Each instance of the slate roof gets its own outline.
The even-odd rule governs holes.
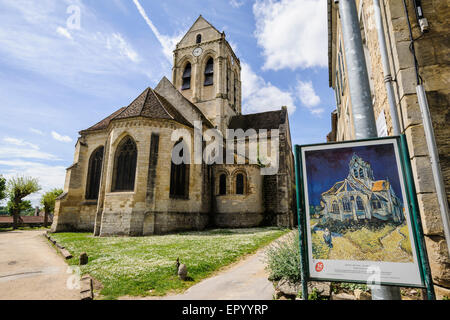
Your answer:
[[[153,119],[164,119],[173,120],[190,127],[194,126],[174,107],[163,97],[150,88],[146,88],[128,107],[123,107],[93,126],[83,131],[92,131],[106,129],[112,120],[139,117],[145,117]]]
[[[89,131],[102,130],[107,128],[112,119],[113,119],[127,107],[123,107],[116,111],[112,114],[106,118],[102,120],[93,126],[83,131]]]
[[[280,125],[286,122],[287,111],[284,107],[280,110],[273,111],[251,114],[233,116],[229,124],[229,129],[243,129],[244,131],[248,129],[256,129],[254,130],[263,129],[278,129]]]
[[[172,83],[172,82],[167,79],[168,78],[164,76],[161,80],[160,82],[155,89],[155,93],[156,93],[160,96],[161,96],[158,92],[159,90],[157,89],[161,87],[159,86],[170,86],[175,94],[182,99],[192,107],[201,117],[203,122],[205,122],[208,127],[213,128],[214,126],[211,122],[198,107],[194,104],[188,99],[182,95],[180,91],[178,91]]]

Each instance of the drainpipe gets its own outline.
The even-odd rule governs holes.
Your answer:
[[[445,237],[449,254],[450,254],[450,232],[449,228],[450,222],[447,198],[445,187],[440,167],[439,156],[432,124],[431,117],[424,87],[421,84],[416,87],[417,96],[423,120],[423,124],[429,153],[433,176],[435,184],[438,201],[440,209],[444,232]]]
[[[352,112],[354,123],[355,133],[356,139],[364,139],[377,137],[377,132],[368,77],[366,64],[364,56],[360,27],[355,1],[353,0],[335,0],[339,5],[339,11],[341,20],[345,55],[347,66],[347,71],[350,95],[352,106]]]
[[[366,65],[364,55],[359,21],[356,7],[355,0],[335,0],[335,3],[339,3],[339,11],[341,20],[346,62],[347,62],[347,70],[349,85],[350,96],[352,105],[352,112],[354,123],[356,139],[361,139],[374,138],[378,136],[376,126]],[[371,288],[373,300],[401,300],[400,291],[398,287],[394,287],[374,285]]]
[[[400,125],[395,99],[393,86],[392,82],[393,82],[390,69],[391,71],[388,55],[384,30],[382,19],[380,4],[379,0],[373,0],[374,12],[374,18],[376,23],[376,27],[378,35],[378,39],[381,55],[384,77],[385,86],[386,86],[388,100],[393,129],[393,135],[400,135],[401,133]]]

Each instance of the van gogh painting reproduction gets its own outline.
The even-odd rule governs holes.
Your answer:
[[[397,163],[393,144],[380,144],[376,145],[356,146],[330,150],[328,149],[305,151],[305,156],[307,187],[308,218],[312,245],[312,259],[371,261],[388,262],[413,262],[413,257],[410,236],[405,209],[406,202],[403,198],[400,177],[401,176]]]

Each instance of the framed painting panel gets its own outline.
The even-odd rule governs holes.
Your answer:
[[[302,146],[298,146],[299,169],[301,180],[301,193],[304,215],[303,224],[306,260],[306,270],[309,279],[349,282],[374,283],[385,285],[424,287],[419,255],[417,250],[415,229],[407,195],[408,188],[402,161],[399,139],[395,137],[378,139]]]

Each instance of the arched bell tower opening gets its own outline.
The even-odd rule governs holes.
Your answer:
[[[241,114],[241,69],[240,62],[227,40],[224,32],[220,32],[201,16],[200,16],[179,43],[174,51],[174,62],[172,78],[172,82],[175,86],[184,96],[198,107],[212,123],[224,133],[231,117]],[[186,70],[186,61],[190,61],[190,69]]]

